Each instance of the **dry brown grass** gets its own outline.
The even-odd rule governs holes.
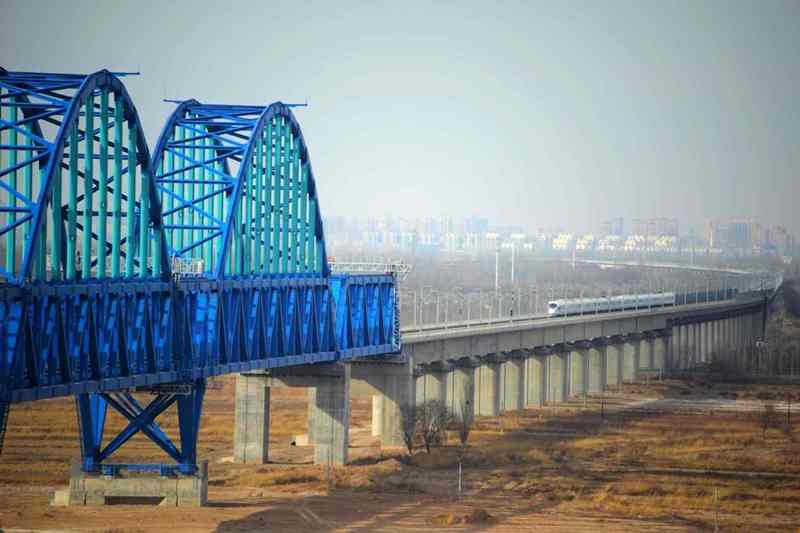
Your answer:
[[[612,420],[598,421],[594,411],[564,410],[557,415],[529,416],[516,414],[497,424],[498,431],[479,431],[470,451],[473,466],[486,470],[478,486],[484,490],[501,490],[521,493],[535,501],[564,510],[600,512],[614,516],[681,522],[711,528],[715,515],[725,530],[784,530],[800,526],[800,480],[750,478],[733,474],[728,476],[678,473],[682,469],[800,474],[800,447],[795,439],[778,430],[770,431],[766,440],[762,440],[757,414],[727,413],[630,415],[621,425]],[[698,394],[690,385],[677,383],[643,387],[626,387],[625,394],[633,392],[649,396],[678,396],[684,390]],[[559,438],[543,436],[554,426],[575,431],[572,435]],[[747,388],[728,387],[724,396],[749,396]],[[646,472],[655,468],[676,471],[655,476]],[[707,394],[715,387],[703,384],[701,394]],[[795,421],[794,434],[800,431],[800,421]]]
[[[727,413],[631,415],[601,419],[596,402],[585,409],[580,405],[524,411],[478,420],[463,458],[465,497],[474,501],[498,495],[537,511],[557,510],[560,515],[598,515],[710,528],[716,514],[724,531],[780,531],[800,527],[800,479],[768,479],[669,472],[657,475],[651,469],[737,470],[800,474],[800,444],[781,431],[772,429],[763,441],[756,414]],[[353,422],[361,443],[350,451],[357,464],[329,471],[307,463],[311,450],[288,447],[289,437],[306,431],[306,397],[304,389],[275,389],[273,393],[270,445],[277,465],[238,465],[220,461],[231,455],[233,436],[233,379],[222,380],[222,388],[209,391],[200,441],[200,456],[211,460],[211,489],[256,497],[282,494],[294,497],[328,494],[328,488],[377,495],[395,494],[432,502],[452,501],[456,490],[456,472],[460,451],[453,436],[447,440],[452,444],[410,458],[381,451],[366,437],[371,405],[368,399],[353,401]],[[18,501],[9,496],[15,491],[45,489],[66,483],[70,459],[79,455],[73,402],[58,400],[13,407],[7,443],[0,465],[0,498],[19,506],[26,514],[26,505],[41,506],[46,493]],[[645,397],[696,397],[723,392],[726,397],[751,398],[764,387],[717,386],[673,382],[642,386],[625,386],[620,394],[607,397],[606,407]],[[117,460],[164,460],[159,451],[139,436],[125,446]],[[464,510],[444,509],[430,515],[430,525],[462,527],[468,523]],[[161,425],[171,436],[177,433],[177,416],[170,412]],[[124,422],[114,414],[109,420],[110,428],[121,428]],[[14,518],[0,510],[0,519]],[[792,429],[800,436],[800,423]],[[798,390],[782,388],[780,394]]]

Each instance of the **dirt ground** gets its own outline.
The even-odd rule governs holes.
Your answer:
[[[73,401],[62,399],[13,406],[0,467],[0,527],[7,531],[98,531],[102,532],[173,531],[288,531],[457,530],[597,532],[640,531],[724,531],[792,531],[800,529],[800,410],[792,414],[790,430],[785,426],[785,397],[800,404],[800,386],[719,385],[701,381],[657,383],[627,387],[590,400],[477,420],[463,458],[463,495],[457,495],[458,447],[455,435],[429,455],[420,451],[410,461],[401,450],[381,450],[369,430],[371,399],[355,398],[352,404],[351,465],[331,471],[311,464],[312,448],[290,446],[292,436],[306,431],[306,395],[304,389],[276,389],[272,394],[270,465],[238,465],[231,463],[233,432],[233,378],[216,381],[206,398],[199,456],[210,460],[209,507],[199,509],[125,505],[63,508],[49,507],[49,492],[67,485],[70,461],[80,455]],[[137,436],[115,455],[115,461],[165,461],[156,447]],[[178,418],[172,410],[160,421],[167,434],[176,435]],[[778,413],[769,420],[765,438],[762,423],[764,402],[774,402]],[[124,422],[110,411],[109,427],[119,429]]]

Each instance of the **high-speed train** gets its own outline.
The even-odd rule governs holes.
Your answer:
[[[561,299],[548,302],[548,316],[561,316],[599,313],[676,305],[675,293],[669,292],[666,293],[612,296],[605,298],[593,298]]]

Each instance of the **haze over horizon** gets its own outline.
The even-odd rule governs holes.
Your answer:
[[[164,4],[157,2],[29,2],[0,0],[0,65],[11,70],[74,72],[140,70],[143,75],[124,79],[145,126],[151,148],[174,105],[162,102],[165,97],[229,103],[310,102],[310,108],[295,110],[311,151],[324,214],[359,216],[485,216],[498,223],[550,228],[556,219],[567,229],[592,229],[605,218],[673,217],[699,228],[707,217],[751,217],[800,232],[794,201],[800,193],[800,123],[796,96],[800,93],[800,3],[792,1],[756,2],[708,1],[591,3],[504,2],[498,5],[470,2],[348,4],[235,2],[222,11],[218,3]]]

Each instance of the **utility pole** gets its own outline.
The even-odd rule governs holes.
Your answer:
[[[500,247],[498,242],[496,246],[495,255],[495,292],[497,293],[499,289],[499,263]]]
[[[512,286],[515,280],[515,244],[512,240],[511,245],[511,271],[510,280],[512,284]]]

